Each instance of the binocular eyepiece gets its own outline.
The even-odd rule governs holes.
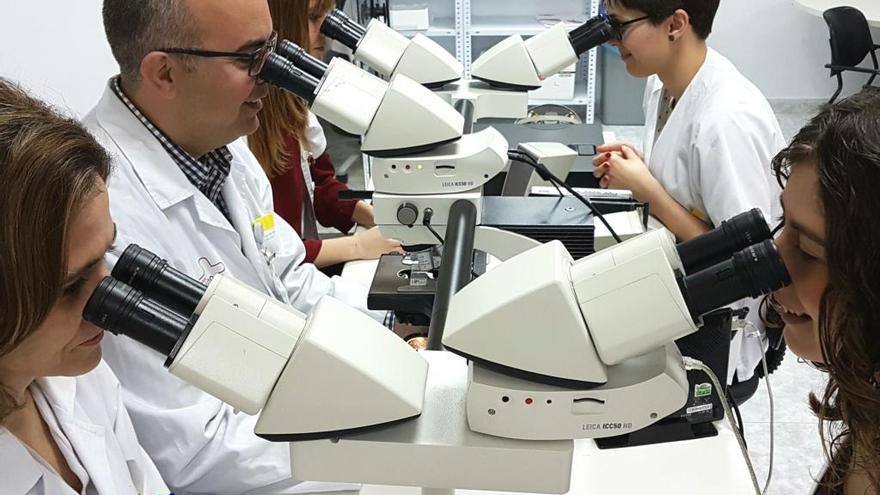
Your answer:
[[[84,319],[107,331],[119,335],[125,335],[167,356],[173,355],[173,351],[178,342],[186,335],[194,319],[193,315],[207,290],[207,286],[168,265],[167,261],[132,243],[125,250],[112,270],[111,276],[104,279],[87,302],[83,315]]]
[[[328,65],[307,53],[303,48],[288,40],[280,40],[276,48],[276,52],[282,57],[290,62],[296,67],[313,77],[319,80],[323,78],[328,69]]]
[[[366,34],[366,28],[355,22],[338,9],[334,9],[325,19],[320,28],[321,33],[330,38],[339,41],[354,52],[363,38]]]
[[[720,223],[721,225],[710,231],[693,239],[677,244],[676,249],[687,273],[693,273],[718,263],[730,257],[733,253],[770,238],[771,232],[760,210],[755,208]]]
[[[768,239],[747,247],[735,253],[727,259],[704,269],[685,275],[681,281],[682,291],[692,316],[697,317],[747,297],[759,297],[790,284],[790,276],[773,242]]]
[[[190,324],[189,320],[153,300],[145,297],[143,293],[122,282],[111,277],[105,277],[90,298],[84,310],[83,316],[85,320],[90,322],[101,328],[117,335],[125,335],[169,357],[179,340],[185,335]]]
[[[684,271],[680,279],[680,286],[692,315],[696,317],[747,297],[758,297],[790,284],[790,277],[774,243],[770,240],[771,232],[760,210],[755,208],[725,221],[711,231],[675,246]]]
[[[608,17],[604,15],[599,15],[588,20],[583,24],[572,30],[569,34],[569,40],[575,52],[579,55],[584,53],[595,47],[617,38],[616,31],[612,25]]]

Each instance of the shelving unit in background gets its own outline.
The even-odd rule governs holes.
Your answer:
[[[539,21],[539,16],[550,16],[564,20],[578,20],[582,22],[598,13],[599,0],[543,0],[539,2],[521,2],[509,0],[388,0],[391,10],[397,6],[418,4],[427,5],[431,16],[428,30],[400,30],[404,34],[410,36],[421,33],[435,40],[463,63],[467,76],[471,64],[482,52],[509,36],[516,34],[527,37],[540,33],[549,27]],[[557,104],[581,108],[586,121],[592,124],[595,112],[597,53],[594,49],[581,57],[575,68],[574,98],[548,100],[530,97],[530,105]]]

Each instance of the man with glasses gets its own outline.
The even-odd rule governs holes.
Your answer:
[[[366,309],[367,288],[336,277],[331,279],[303,261],[305,253],[299,235],[273,212],[272,191],[263,171],[243,140],[260,126],[259,113],[267,88],[256,76],[277,42],[266,0],[105,0],[103,8],[104,26],[113,54],[120,66],[120,75],[111,79],[98,105],[85,117],[84,123],[114,155],[114,172],[108,183],[112,213],[118,229],[117,246],[138,243],[206,284],[218,273],[231,276],[306,313],[325,295],[333,296],[382,320],[385,314],[373,314]],[[144,448],[153,459],[170,488],[177,493],[241,493],[253,490],[275,493],[292,486],[288,445],[264,441],[253,434],[255,420],[167,373],[161,355],[127,338],[108,336],[103,345],[105,358],[124,386],[127,407]]]

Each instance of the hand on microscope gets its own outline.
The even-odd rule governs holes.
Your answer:
[[[383,254],[395,252],[398,253],[403,253],[399,240],[384,238],[378,227],[374,227],[358,232],[352,236],[353,246],[352,259],[374,259],[378,258]]]
[[[593,161],[595,167],[594,174],[599,180],[599,186],[603,188],[624,189],[632,191],[634,198],[639,201],[650,202],[656,198],[657,194],[663,191],[662,185],[654,178],[647,166],[641,153],[628,145],[619,143],[597,146],[597,154]]]

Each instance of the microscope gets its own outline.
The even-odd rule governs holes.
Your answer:
[[[459,200],[469,201],[476,208],[480,226],[477,232],[476,248],[504,260],[538,244],[533,238],[493,226],[483,221],[486,201],[482,191],[485,184],[502,172],[508,162],[509,149],[504,139],[493,127],[474,133],[465,133],[466,119],[438,95],[400,74],[386,82],[338,58],[326,64],[311,57],[299,47],[285,40],[280,42],[276,53],[270,54],[260,75],[261,79],[295,94],[306,100],[317,115],[348,132],[363,136],[362,151],[371,156],[375,191],[371,193],[377,224],[384,235],[398,239],[405,245],[436,245],[445,232],[451,205]],[[522,147],[521,152],[548,168],[562,171],[574,157],[574,151],[554,143],[541,146]],[[503,213],[502,208],[495,208],[495,216]],[[508,217],[494,221],[504,224]],[[512,219],[509,224],[516,225],[518,219]]]
[[[375,70],[381,75],[391,77],[397,74],[402,74],[430,88],[436,88],[460,79],[463,72],[463,66],[445,49],[423,34],[417,34],[409,39],[375,18],[365,27],[352,20],[339,9],[335,9],[327,17],[320,28],[322,33],[351,49],[356,61],[362,62]]]
[[[592,215],[574,198],[524,198],[529,185],[535,181],[531,167],[511,163],[504,197],[486,197],[482,188],[505,169],[510,154],[523,155],[560,177],[568,174],[577,152],[559,143],[528,143],[511,152],[502,136],[491,127],[477,133],[464,133],[473,119],[472,113],[466,118],[436,94],[399,73],[386,82],[339,58],[325,65],[294,44],[284,39],[265,64],[260,78],[306,99],[315,113],[346,131],[363,136],[362,152],[371,155],[375,219],[383,235],[400,240],[406,246],[430,246],[443,244],[452,205],[462,199],[475,206],[478,220],[475,248],[504,260],[543,242],[563,238],[572,254],[579,258],[594,252],[596,233]],[[381,264],[369,304],[371,308],[394,310],[416,324],[424,324],[433,299],[438,253],[424,252],[408,257],[390,255]],[[606,212],[638,207],[633,202],[605,204]],[[630,235],[643,231],[642,225],[625,225]],[[418,116],[418,126],[410,116]],[[408,271],[404,279],[397,275]]]
[[[577,62],[580,55],[615,38],[615,31],[607,15],[599,15],[588,20],[583,24],[569,32],[561,22],[545,31],[526,40],[518,35],[511,36],[491,48],[473,62],[471,69],[472,76],[493,86],[518,91],[537,89],[546,78]]]
[[[640,429],[682,406],[688,394],[682,356],[671,341],[700,329],[703,314],[744,297],[756,297],[789,284],[788,274],[772,242],[727,226],[678,246],[669,231],[654,230],[575,262],[560,242],[550,242],[514,257],[464,287],[451,300],[443,343],[449,351],[416,352],[373,320],[327,296],[306,316],[247,286],[219,274],[206,287],[140,247],[131,244],[88,301],[83,318],[104,329],[133,338],[165,355],[168,371],[245,412],[260,415],[254,433],[269,440],[290,442],[294,476],[314,481],[364,482],[448,490],[457,488],[565,493],[571,476],[572,439],[598,438]],[[483,470],[463,469],[478,464]]]
[[[462,101],[470,101],[474,106],[474,120],[488,117],[513,119],[526,117],[528,103],[527,91],[539,88],[544,80],[578,61],[580,55],[614,38],[616,32],[606,14],[599,15],[570,31],[561,23],[525,41],[520,35],[512,36],[495,45],[472,63],[471,71],[472,80],[460,80],[464,69],[445,49],[422,34],[417,34],[410,40],[376,19],[371,20],[366,29],[337,9],[327,17],[321,27],[321,32],[351,49],[356,60],[365,64],[384,76],[403,74],[433,89],[453,104]]]

